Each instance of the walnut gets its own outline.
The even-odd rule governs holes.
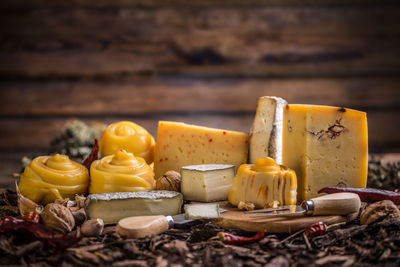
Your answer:
[[[170,170],[166,172],[163,176],[159,177],[156,182],[156,190],[160,190],[175,191],[180,192],[181,180],[181,176],[178,172]]]
[[[246,202],[240,201],[238,205],[238,209],[241,210],[243,210],[250,211],[255,209],[255,204],[250,202]]]
[[[364,209],[361,214],[360,220],[361,224],[369,224],[374,222],[380,219],[387,220],[395,220],[400,221],[400,212],[396,205],[391,201],[389,200],[385,200],[371,204]]]
[[[51,204],[47,204],[43,211],[40,215],[42,223],[49,228],[55,231],[65,234],[69,232],[73,229],[75,225],[75,221],[70,209],[62,205],[54,203],[49,203]]]

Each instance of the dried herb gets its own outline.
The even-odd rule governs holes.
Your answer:
[[[79,120],[72,120],[67,123],[61,133],[56,136],[51,142],[51,146],[50,151],[51,154],[58,153],[68,155],[68,156],[77,160],[82,160],[90,154],[94,139],[99,139],[107,125],[100,123],[96,123],[89,125]]]
[[[389,190],[400,189],[400,161],[389,161],[381,159],[377,156],[371,156],[369,159],[368,170],[368,174],[367,187],[374,188],[384,189]]]
[[[348,192],[357,194],[362,202],[372,203],[377,202],[383,200],[390,200],[397,205],[400,205],[400,193],[393,191],[384,190],[380,189],[368,188],[356,188],[334,187],[326,187],[319,190],[318,193],[325,193],[332,194],[330,193]]]

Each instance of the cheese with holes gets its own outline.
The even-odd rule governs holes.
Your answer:
[[[278,164],[282,164],[282,131],[283,107],[287,104],[286,100],[278,97],[269,96],[259,97],[256,112],[252,127],[250,132],[249,143],[249,163],[255,163],[258,158],[272,157]]]
[[[200,201],[208,202],[211,201],[226,200],[232,185],[232,182],[235,175],[235,165],[219,164],[206,164],[204,165],[197,165],[185,166],[181,168],[181,191],[185,200]]]
[[[155,177],[158,178],[167,171],[172,170],[179,171],[182,166],[201,164],[229,164],[237,166],[247,162],[248,152],[248,134],[243,132],[223,130],[186,124],[177,122],[160,121],[158,125],[158,131],[155,152],[154,167]]]
[[[237,175],[234,179],[231,191],[230,191],[228,200],[232,205],[237,206],[241,202],[249,202],[255,204],[255,208],[265,208],[277,202],[281,205],[291,205],[296,204],[297,186],[296,172],[281,165],[276,164],[272,158],[258,158],[255,164],[244,164],[239,167]]]
[[[298,178],[298,199],[305,200],[318,196],[318,190],[327,186],[366,187],[368,162],[368,137],[366,113],[345,108],[327,106],[305,105],[290,105],[285,106],[284,110],[283,133],[283,164],[295,170]]]
[[[100,218],[107,224],[117,223],[121,219],[128,217],[135,216],[158,215],[175,215],[181,213],[181,208],[183,201],[182,194],[178,192],[157,190],[158,191],[147,191],[125,192],[94,194],[89,195],[86,200],[86,212],[89,218],[94,219]]]

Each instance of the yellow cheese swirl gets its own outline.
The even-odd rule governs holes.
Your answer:
[[[289,205],[296,204],[297,188],[297,178],[294,171],[284,166],[276,164],[272,158],[267,157],[257,159],[255,164],[242,164],[239,168],[237,173],[233,181],[231,190],[228,196],[228,199],[231,204],[236,206],[241,202],[250,202],[255,204],[256,208],[263,208],[276,201],[278,201],[280,205]]]
[[[134,155],[123,150],[119,150],[115,155],[108,156],[93,162],[90,169],[91,181],[89,189],[89,193],[93,194],[96,193],[120,192],[133,191],[145,191],[154,189],[155,183],[153,170],[146,162],[143,158],[134,156]]]
[[[126,121],[121,121],[109,125],[104,132],[101,138],[99,143],[100,147],[100,153],[102,157],[103,157],[115,154],[118,151],[122,149],[134,154],[136,156],[144,158],[148,164],[152,163],[153,161],[155,142],[153,136],[148,133],[146,129],[132,122]]]
[[[55,199],[72,198],[77,194],[86,194],[89,181],[88,171],[86,167],[69,159],[69,156],[57,154],[53,156],[40,156],[34,159],[25,169],[20,178],[19,189],[24,196],[36,202],[47,203],[53,202]]]

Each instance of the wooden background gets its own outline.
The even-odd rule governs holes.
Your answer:
[[[281,96],[292,103],[307,103],[342,106],[368,112],[370,151],[374,153],[400,153],[400,5],[399,1],[371,0],[310,0],[222,1],[100,0],[96,1],[82,0],[2,0],[0,6],[0,177],[9,177],[10,173],[19,171],[19,160],[22,155],[45,152],[51,139],[69,118],[79,118],[85,121],[97,121],[110,122],[125,119],[139,123],[155,135],[158,120],[174,120],[214,127],[245,131],[250,128],[258,97],[265,95]]]

